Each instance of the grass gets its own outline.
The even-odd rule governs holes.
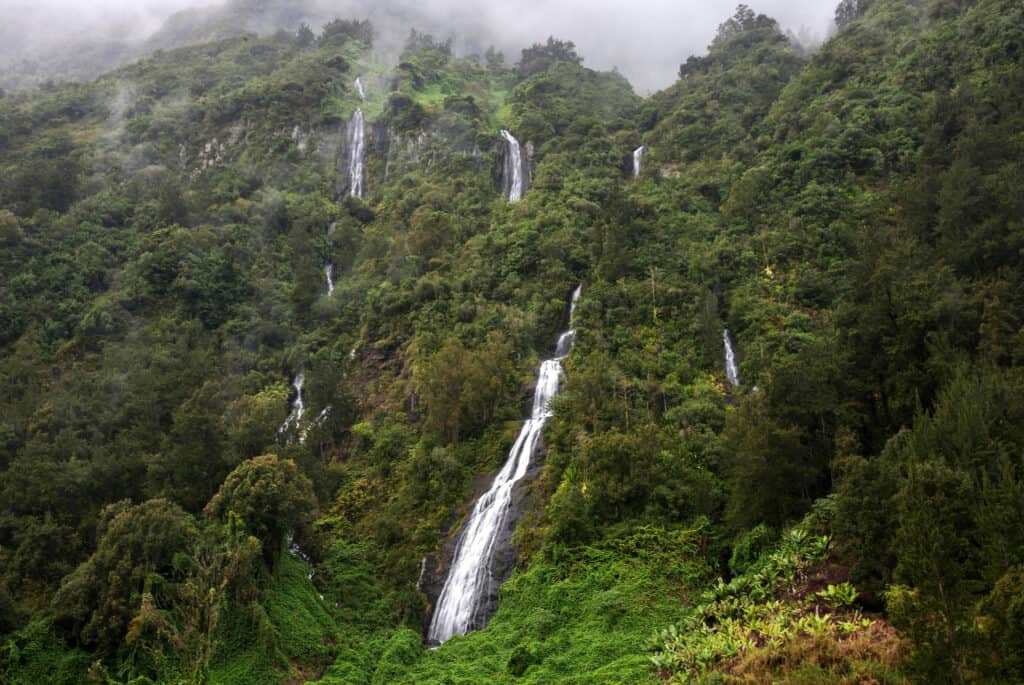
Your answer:
[[[55,685],[74,685],[84,682],[92,660],[91,656],[82,650],[70,648],[52,634],[47,623],[43,621],[36,621],[14,634],[9,636],[0,645],[0,682],[11,685],[36,685],[40,683]]]
[[[401,628],[384,641],[370,645],[361,661],[340,659],[328,672],[320,685],[399,683],[432,684],[523,683],[548,684],[617,683],[656,683],[655,672],[647,656],[652,633],[678,614],[682,596],[707,582],[711,572],[697,551],[698,532],[643,528],[594,547],[549,552],[527,570],[514,576],[502,589],[500,608],[486,629],[451,639],[435,651],[422,649],[418,632]],[[366,654],[376,663],[368,670]]]
[[[278,562],[270,583],[264,592],[265,602],[251,610],[234,610],[225,617],[220,634],[222,647],[210,670],[210,685],[239,685],[251,683],[272,683],[317,677],[335,657],[339,630],[331,613],[308,578],[308,568],[303,561],[285,553]]]

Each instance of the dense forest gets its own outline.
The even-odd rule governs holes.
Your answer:
[[[645,100],[616,72],[593,72],[571,42],[551,36],[517,54],[457,55],[450,40],[414,30],[396,63],[381,63],[372,46],[380,28],[356,17],[267,34],[246,33],[154,52],[87,82],[51,82],[0,96],[0,683],[285,683],[861,683],[1024,682],[1024,5],[1014,0],[841,0],[834,35],[812,54],[792,41],[773,19],[743,5],[723,21],[706,53],[682,61],[677,82]],[[535,462],[513,491],[513,533],[496,610],[485,627],[428,648],[425,631],[462,527],[508,454],[527,415],[540,362],[553,356],[578,286],[574,341]],[[509,192],[509,168],[523,172],[521,200]]]

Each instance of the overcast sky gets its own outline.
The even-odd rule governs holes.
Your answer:
[[[313,0],[329,13],[356,18],[379,13],[385,4],[429,13],[440,26],[450,26],[455,33],[479,30],[468,27],[485,26],[496,44],[512,48],[544,40],[550,34],[575,42],[587,65],[601,70],[617,66],[642,93],[672,84],[679,65],[688,55],[703,53],[720,23],[734,12],[737,0],[637,0],[613,3],[602,0],[348,0]],[[108,36],[141,38],[154,31],[162,19],[175,10],[201,5],[220,4],[215,0],[0,0],[0,49],[9,57],[37,45],[71,36],[101,32]],[[802,28],[823,38],[828,32],[837,0],[747,0],[753,10],[775,17],[783,27],[799,33]],[[509,54],[510,62],[519,55]]]

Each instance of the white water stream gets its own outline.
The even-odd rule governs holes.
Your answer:
[[[729,383],[734,386],[740,386],[741,380],[737,364],[735,351],[729,331],[726,328],[723,332],[723,338],[726,372]]]
[[[300,372],[293,379],[292,385],[295,395],[289,414],[278,430],[279,435],[283,435],[293,429],[298,429],[305,409],[303,394],[303,387],[305,380],[304,373]]]
[[[349,141],[349,159],[348,170],[350,190],[350,195],[360,199],[364,198],[365,135],[365,124],[362,109],[357,107],[350,121],[348,135]]]
[[[572,296],[570,312],[570,328],[561,335],[556,346],[556,356],[541,363],[530,418],[525,422],[502,468],[495,478],[490,488],[476,503],[460,534],[459,541],[428,631],[428,640],[441,643],[455,634],[463,634],[469,630],[482,627],[486,620],[486,600],[498,581],[493,576],[492,565],[500,533],[508,522],[513,487],[527,472],[540,440],[544,425],[552,414],[547,404],[558,392],[562,371],[561,362],[571,350],[575,334],[572,324],[576,304],[582,289],[578,286]]]
[[[508,193],[507,198],[509,202],[516,202],[522,199],[524,186],[523,177],[522,151],[519,142],[509,131],[502,129],[501,134],[507,144],[506,172],[508,180]]]
[[[328,296],[332,295],[335,288],[333,273],[333,264],[329,262],[324,267],[324,271],[327,287],[327,294]]]
[[[646,150],[646,146],[642,145],[633,152],[633,178],[638,178],[641,171],[642,160]]]

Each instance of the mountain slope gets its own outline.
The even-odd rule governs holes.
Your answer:
[[[642,101],[621,76],[582,68],[569,45],[551,39],[522,70],[455,57],[448,42],[415,33],[394,68],[374,62],[366,23],[339,20],[319,35],[234,36],[160,53],[87,82],[0,98],[0,552],[0,630],[7,631],[0,673],[17,683],[49,670],[56,678],[220,682],[705,682],[803,678],[811,682],[1005,680],[1019,678],[1020,457],[1021,227],[1021,9],[1006,0],[853,3],[856,16],[812,57],[798,53],[768,18],[742,8],[723,24],[707,55],[687,61],[675,86]],[[514,441],[539,361],[551,355],[576,285],[582,284],[575,344],[544,437],[543,459],[515,495],[518,524],[498,610],[488,628],[425,652],[418,639],[433,599],[429,575],[444,573],[465,516]],[[500,177],[509,153],[502,128],[520,140],[530,183],[522,202],[505,202]],[[365,120],[365,200],[353,196],[354,127]],[[723,339],[733,340],[741,374],[736,385],[725,375]],[[647,146],[638,179],[631,178],[637,146]]]

